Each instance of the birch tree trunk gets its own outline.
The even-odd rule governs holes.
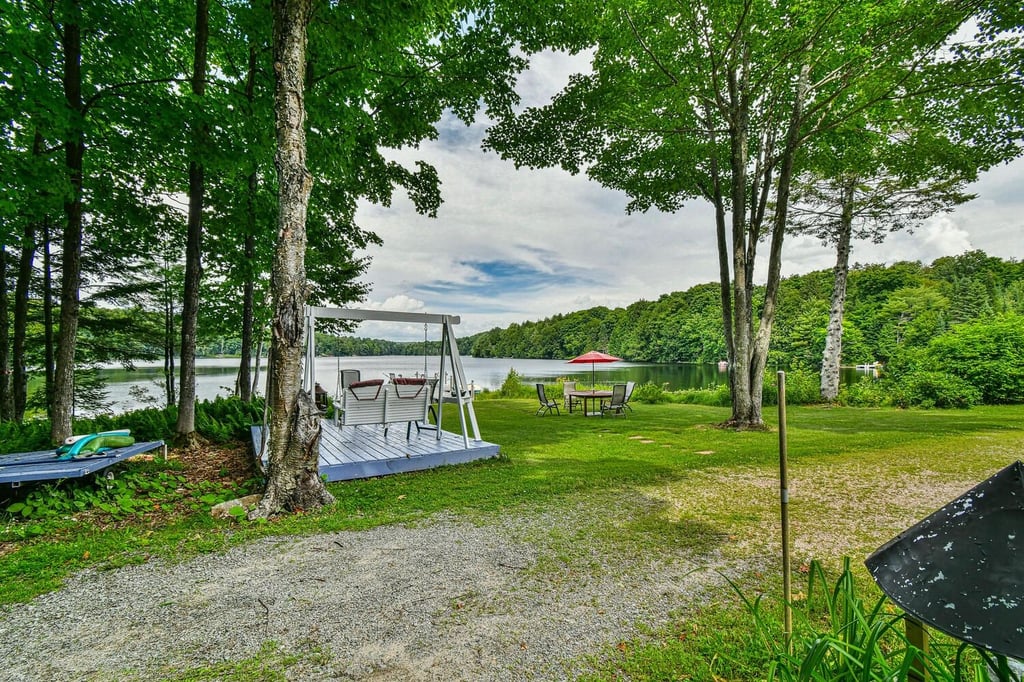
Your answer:
[[[277,142],[276,163],[279,185],[278,234],[271,279],[273,305],[271,382],[267,399],[270,407],[267,485],[262,501],[249,515],[255,519],[279,512],[311,509],[334,502],[318,474],[320,427],[319,413],[311,396],[301,389],[301,362],[304,350],[304,312],[307,289],[305,263],[307,207],[313,180],[306,166],[304,91],[306,31],[313,0],[274,0],[272,5],[274,18],[275,113]]]
[[[10,379],[10,361],[8,352],[9,342],[9,320],[7,282],[7,253],[5,244],[0,243],[0,422],[12,420],[14,416],[13,397]]]
[[[837,259],[835,268],[829,320],[825,342],[820,380],[820,390],[822,398],[827,401],[835,401],[838,395],[840,384],[840,366],[842,351],[843,319],[849,269],[849,259],[851,248],[854,194],[857,182],[851,177],[843,188],[840,225],[837,237]]]

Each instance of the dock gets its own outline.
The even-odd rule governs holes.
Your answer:
[[[59,460],[55,450],[0,455],[0,484],[6,483],[16,487],[24,482],[73,478],[79,478],[111,466],[134,456],[161,448],[166,457],[166,446],[163,440],[137,443],[130,446],[114,449],[86,457],[64,460]]]
[[[322,423],[319,460],[319,472],[330,482],[367,478],[429,469],[448,465],[461,464],[498,456],[500,448],[497,444],[470,439],[467,445],[464,436],[441,430],[439,440],[433,426],[419,430],[413,426],[410,439],[406,439],[406,427],[402,424],[394,424],[386,433],[382,425],[368,425],[340,427],[325,419]],[[263,428],[254,424],[251,429],[254,452],[262,452]]]

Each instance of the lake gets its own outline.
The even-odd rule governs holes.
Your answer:
[[[559,378],[574,379],[588,386],[591,380],[591,365],[567,364],[561,360],[462,357],[466,379],[479,389],[497,390],[513,367],[520,375],[523,383],[553,382]],[[680,363],[676,364],[620,362],[594,365],[597,382],[606,384],[629,381],[665,385],[671,390],[712,386],[727,381],[727,373],[714,364]],[[427,376],[434,376],[439,371],[439,357],[428,357],[425,365],[423,356],[360,356],[356,357],[319,357],[316,363],[316,380],[330,395],[334,395],[339,369],[359,369],[363,379],[382,378],[391,372],[409,377],[426,370]],[[107,381],[109,409],[115,413],[139,408],[143,404],[136,396],[141,393],[162,401],[162,364],[139,364],[133,372],[120,369],[103,369],[99,374]],[[239,360],[231,358],[197,359],[197,395],[200,400],[232,395]],[[848,381],[858,375],[854,369],[844,370],[843,380]],[[263,365],[258,392],[264,394],[266,376]]]

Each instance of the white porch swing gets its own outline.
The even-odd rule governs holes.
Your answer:
[[[323,420],[320,448],[320,472],[330,481],[369,477],[467,462],[499,455],[499,446],[482,440],[473,404],[473,393],[467,383],[453,328],[460,320],[459,316],[447,315],[321,307],[307,307],[305,320],[307,345],[303,376],[303,388],[312,394],[316,383],[316,319],[328,319],[436,324],[441,326],[441,347],[440,368],[437,381],[425,378],[423,401],[406,399],[414,393],[403,396],[399,385],[387,384],[388,388],[360,398],[354,392],[348,408],[335,421]],[[442,430],[441,425],[445,405],[457,406],[462,436]],[[405,433],[388,436],[387,425],[404,421],[410,424]],[[435,424],[429,424],[428,415],[432,411],[436,416]],[[383,428],[359,428],[355,425],[376,425]],[[336,397],[335,410],[343,408]],[[450,386],[444,383],[450,374]]]

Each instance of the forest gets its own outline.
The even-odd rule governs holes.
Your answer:
[[[879,362],[895,371],[921,370],[950,372],[979,387],[979,376],[1003,377],[1014,386],[990,390],[982,397],[989,402],[1018,402],[1024,400],[1024,264],[975,251],[938,259],[929,265],[904,261],[889,265],[857,265],[851,268],[843,327],[842,361],[845,366]],[[598,307],[484,332],[466,341],[472,354],[479,357],[569,358],[591,349],[599,349],[628,360],[646,362],[715,362],[725,359],[719,284],[710,283],[663,295],[655,301],[638,301],[624,308]],[[772,330],[770,368],[821,370],[833,277],[829,269],[786,278],[781,283],[776,323]]]
[[[279,182],[275,160],[275,65],[271,3],[146,0],[128,3],[72,2],[6,2],[0,16],[0,168],[0,421],[19,421],[39,408],[54,419],[54,438],[69,430],[73,405],[90,372],[101,363],[164,360],[167,405],[181,404],[179,434],[191,434],[195,357],[204,353],[266,354],[271,315],[271,270],[277,231]],[[303,295],[306,304],[341,304],[362,299],[370,285],[359,280],[369,263],[358,251],[381,240],[354,219],[359,201],[387,205],[397,191],[409,197],[419,212],[434,215],[441,201],[437,171],[425,162],[401,164],[383,153],[432,135],[443,110],[470,121],[480,105],[498,111],[512,101],[513,74],[526,64],[509,53],[509,43],[482,26],[466,28],[462,11],[395,12],[387,4],[363,8],[356,17],[342,5],[323,3],[306,16],[304,112],[307,169],[314,178],[306,212]],[[249,380],[240,377],[241,398],[248,399]]]

